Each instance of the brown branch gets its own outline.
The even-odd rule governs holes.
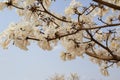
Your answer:
[[[48,11],[44,6],[42,1],[40,2],[43,8],[45,13],[46,13],[59,20],[65,22],[72,23],[72,21],[68,21],[64,19],[58,17]]]
[[[49,41],[62,38],[63,37],[64,37],[75,34],[82,30],[90,30],[97,29],[101,28],[112,27],[120,25],[120,23],[116,23],[118,24],[112,24],[100,26],[91,28],[82,28],[75,31],[75,32],[63,35],[53,38],[49,39],[51,38],[48,39]]]
[[[41,40],[34,38],[30,37],[26,37],[26,40],[30,40],[39,41]]]
[[[117,10],[120,10],[120,6],[115,5],[111,3],[105,2],[107,1],[99,0],[93,0],[93,1],[104,5]]]
[[[106,50],[114,57],[115,57],[115,56],[111,50],[107,47],[102,44],[93,38],[92,34],[87,30],[86,31],[90,37],[91,39],[91,41],[95,42],[97,44],[102,47],[102,48]]]
[[[48,11],[45,11],[45,13],[46,13],[59,20],[65,22],[72,23],[72,21],[68,21],[64,19],[58,17]]]
[[[16,5],[11,4],[11,6],[13,6],[15,8],[19,9],[24,10],[24,8],[16,6]]]
[[[62,35],[59,36],[59,35],[54,38],[47,38],[48,41],[50,41],[62,38],[68,36],[78,33],[78,32],[82,30],[76,30],[75,32]]]
[[[42,8],[43,6],[44,11],[40,10],[35,10],[38,11],[43,12],[48,14],[53,17],[61,21],[65,22],[72,23],[72,21],[69,21],[58,17],[51,13],[46,9],[42,3],[41,2]],[[17,6],[11,3],[9,3],[11,4],[7,3],[5,3],[10,5],[8,6],[11,6],[18,9],[24,10],[24,8],[20,7]]]
[[[102,47],[103,49],[107,50],[111,56],[107,56],[105,57],[105,56],[100,56],[100,55],[92,54],[92,53],[90,54],[90,53],[86,53],[91,56],[96,58],[95,58],[102,59],[102,60],[114,60],[114,61],[120,61],[120,56],[117,55],[115,54],[113,54],[113,51],[110,50],[107,46],[105,46],[93,38],[92,34],[88,30],[85,31],[87,32],[91,39],[91,41],[95,42],[97,44]],[[107,58],[108,57],[108,58]]]
[[[79,29],[74,32],[62,35],[57,36],[54,38],[47,38],[48,41],[52,41],[53,40],[58,39],[71,35],[75,34],[82,30],[90,30],[97,29],[101,28],[112,27],[120,25],[120,23],[116,23],[118,24],[113,24],[100,26],[91,28],[85,28]],[[25,39],[29,39],[39,41],[39,39],[37,39],[28,37]]]
[[[96,10],[94,9],[98,6],[91,4],[92,9],[85,15],[89,15],[93,10]]]
[[[112,56],[103,56],[95,54],[91,53],[93,52],[88,51],[84,52],[89,56],[102,60],[110,61],[114,60],[112,61],[120,61],[120,56],[117,56],[117,58],[113,58]]]
[[[113,63],[105,67],[105,69],[106,69],[114,65],[114,61]]]
[[[89,28],[82,28],[82,30],[92,30],[102,28],[112,27],[119,26],[120,24],[120,23],[117,23],[113,24],[109,24],[101,26]]]

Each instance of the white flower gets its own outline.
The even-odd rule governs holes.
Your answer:
[[[118,62],[117,65],[117,67],[120,67],[120,62]]]
[[[55,32],[56,34],[55,28],[51,28],[47,27],[49,28],[45,28],[45,32],[44,32],[46,37],[50,36],[48,37],[53,38],[55,37]]]
[[[61,55],[60,56],[63,61],[66,61],[66,53],[65,52],[61,52]]]
[[[79,2],[74,1],[76,0],[72,0],[70,4],[70,6],[65,9],[65,14],[67,15],[71,15],[75,13],[74,10],[74,9],[79,7],[83,5]]]
[[[103,16],[108,13],[109,9],[110,8],[105,7],[103,8],[96,9],[98,10],[95,15],[97,15],[101,17],[102,16]]]
[[[38,41],[38,43],[39,47],[45,50],[51,50],[53,48],[49,45],[51,44],[46,40],[44,39],[40,41]]]
[[[0,10],[3,10],[6,6],[5,2],[0,2]]]
[[[62,44],[66,50],[70,52],[75,50],[75,43],[71,40],[66,39],[68,38],[63,38],[62,43]]]
[[[14,4],[16,4],[20,1],[18,0],[12,0],[13,5]]]
[[[28,50],[27,45],[31,44],[26,40],[22,40],[16,39],[14,41],[15,46],[18,47],[23,50]]]
[[[84,45],[80,45],[80,47],[76,48],[73,52],[75,55],[76,53],[76,57],[77,56],[83,57],[83,55],[85,52],[85,46]]]
[[[76,1],[77,0],[72,0],[70,4],[71,7],[73,8],[77,8],[83,5],[81,3]]]
[[[13,40],[13,37],[15,28],[14,24],[15,25],[14,23],[11,23],[8,28],[9,29],[7,29],[3,32],[0,34],[0,43],[3,48],[6,49],[11,41],[12,38]]]
[[[109,76],[108,70],[105,68],[101,68],[101,73],[105,76]]]
[[[34,0],[25,0],[24,3],[25,6],[28,6],[34,3],[36,1]]]
[[[93,22],[93,16],[89,15],[83,15],[85,14],[81,15],[80,20],[84,22],[92,24]]]
[[[116,18],[115,14],[113,15],[111,15],[106,18],[106,22],[109,24],[112,24],[114,18]]]
[[[33,24],[30,22],[20,22],[22,23],[18,23],[16,26],[16,28],[14,32],[15,34],[15,38],[19,38],[24,40],[24,38],[25,40],[27,36],[28,37],[33,36],[34,32],[32,31],[34,31],[33,27],[34,29],[34,24]]]
[[[6,39],[1,45],[2,45],[3,49],[7,49],[8,46],[11,40],[10,39]]]
[[[71,76],[67,79],[70,80],[74,80],[72,79],[76,80],[80,80],[78,74],[76,73],[71,73]]]
[[[66,58],[69,60],[75,59],[76,55],[75,57],[75,54],[72,54],[68,53],[67,55],[66,53]]]
[[[100,33],[96,33],[95,36],[95,37],[98,41],[102,41],[103,39],[103,35],[100,31]]]
[[[115,49],[119,48],[119,42],[118,42],[114,40],[110,43],[110,47],[111,49]]]
[[[23,16],[25,12],[23,10],[19,9],[16,10],[18,11],[16,11],[19,16]]]
[[[43,3],[46,9],[48,9],[49,8],[51,4],[51,0],[43,0]]]
[[[65,14],[67,15],[71,15],[74,14],[74,9],[73,8],[69,6],[69,8],[68,6],[65,10]]]

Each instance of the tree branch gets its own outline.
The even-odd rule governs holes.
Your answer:
[[[111,56],[103,56],[95,54],[91,53],[93,52],[88,51],[84,52],[89,56],[102,60],[110,61],[114,60],[117,61],[115,60],[120,61],[120,57],[118,55],[116,59]]]
[[[108,51],[114,58],[115,56],[111,50],[107,47],[102,44],[93,38],[92,34],[87,30],[86,31],[90,37],[92,41],[99,45],[100,46],[104,49]]]
[[[24,8],[16,6],[16,5],[11,4],[11,6],[13,6],[15,8],[19,9],[24,10]]]
[[[62,35],[59,35],[54,38],[45,38],[49,41],[53,41],[52,40],[58,39],[71,35],[75,34],[82,30],[90,30],[97,29],[101,28],[112,27],[120,25],[120,23],[116,23],[118,24],[113,24],[100,26],[91,28],[83,28],[79,29],[74,32]],[[34,40],[39,41],[39,39],[38,39],[27,37],[26,39]]]
[[[82,28],[82,30],[92,30],[102,28],[112,27],[119,26],[120,24],[120,23],[117,23],[113,24],[109,24],[96,27],[88,28]]]
[[[46,13],[59,20],[65,22],[72,23],[72,21],[68,21],[64,19],[58,17],[48,11],[43,4],[43,2],[40,2],[43,8],[45,13]]]
[[[93,1],[104,5],[117,10],[120,10],[120,6],[115,5],[111,3],[105,2],[107,1],[99,0],[93,0]]]

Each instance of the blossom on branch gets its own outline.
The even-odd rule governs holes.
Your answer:
[[[8,49],[10,45],[14,45],[19,48],[23,50],[29,50],[28,47],[33,42],[37,42],[37,44],[41,49],[46,50],[51,50],[55,47],[57,43],[59,43],[63,46],[65,50],[61,52],[61,59],[65,61],[70,60],[76,59],[76,57],[82,57],[82,58],[86,55],[88,55],[91,61],[99,65],[101,70],[101,73],[106,76],[110,75],[109,74],[107,70],[107,68],[108,68],[115,64],[120,67],[120,14],[120,8],[119,3],[120,5],[120,0],[108,0],[110,1],[104,0],[92,0],[86,7],[85,3],[75,0],[67,1],[70,3],[69,4],[65,9],[63,15],[59,14],[54,11],[50,10],[53,3],[56,3],[56,0],[8,0],[6,1],[0,2],[0,10],[2,10],[6,8],[14,9],[16,10],[18,15],[21,17],[19,22],[15,23],[10,23],[7,29],[1,33],[0,34],[0,44],[4,49]]]

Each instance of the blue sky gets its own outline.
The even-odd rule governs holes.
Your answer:
[[[80,75],[81,79],[82,80],[119,80],[120,78],[120,68],[115,68],[117,67],[111,68],[110,69],[110,75],[109,77],[105,77],[101,75],[99,68],[97,65],[91,62],[85,57],[84,59],[78,58],[74,60],[65,62],[60,59],[59,54],[63,49],[61,45],[56,46],[52,51],[45,51],[39,48],[36,44],[37,43],[32,43],[30,47],[29,45],[29,50],[27,51],[20,50],[20,49],[12,45],[6,50],[3,50],[0,46],[0,80],[44,80],[52,76],[56,73],[68,75],[71,73],[77,73]],[[17,16],[15,11],[11,11],[6,9],[2,11],[0,11],[0,32],[7,28],[8,24],[11,22],[15,22],[19,21],[19,17]],[[55,8],[53,5],[52,9],[58,12],[62,12],[63,6],[67,6],[68,4],[62,2],[65,0],[60,0],[55,4]],[[88,4],[88,0],[84,0],[83,2],[87,2]],[[61,5],[62,3],[62,7]]]

